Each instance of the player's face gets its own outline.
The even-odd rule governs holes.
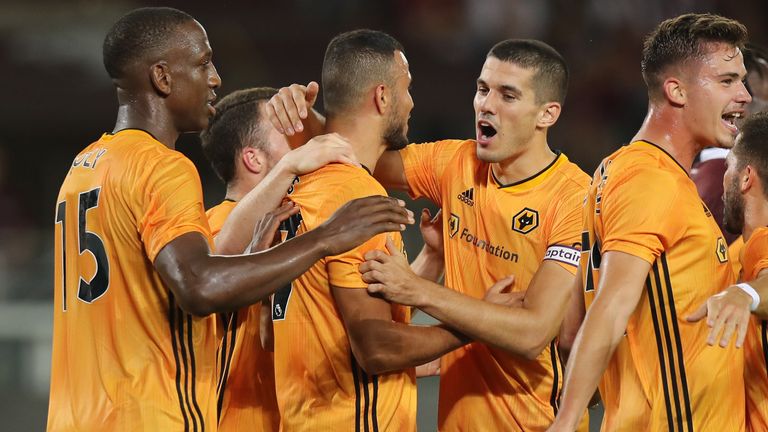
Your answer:
[[[723,199],[724,205],[723,220],[723,224],[726,230],[734,234],[741,234],[744,223],[744,199],[740,191],[739,182],[738,161],[732,150],[726,158],[726,164],[727,168],[723,178]]]
[[[693,61],[686,69],[687,73],[683,81],[686,92],[686,127],[693,132],[696,140],[701,146],[731,147],[738,132],[736,119],[744,116],[745,106],[750,103],[751,98],[743,82],[746,76],[742,53],[737,47],[723,43],[711,43],[706,45],[709,51],[702,59]]]
[[[400,51],[395,51],[392,93],[392,104],[393,108],[388,117],[384,137],[388,150],[398,150],[404,148],[408,143],[408,123],[414,104],[409,91],[412,78],[409,69],[408,62],[404,54]]]
[[[221,84],[221,80],[212,61],[212,51],[205,31],[201,25],[194,21],[181,25],[175,34],[175,38],[168,56],[168,62],[171,69],[171,92],[167,102],[174,115],[175,127],[182,132],[197,132],[207,127],[209,119],[215,111],[212,105],[216,97],[215,91]]]
[[[487,57],[477,82],[477,88],[474,100],[477,145],[476,149],[477,157],[484,162],[500,162],[509,159],[525,149],[535,133],[537,120],[542,107],[537,101],[533,83],[534,69],[524,68],[513,63],[505,62],[494,57]]]

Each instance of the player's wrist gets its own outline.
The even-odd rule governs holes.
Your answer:
[[[731,287],[733,291],[739,293],[745,297],[749,302],[750,307],[750,311],[755,311],[759,305],[761,300],[759,295],[755,289],[750,285],[746,283],[740,283]]]

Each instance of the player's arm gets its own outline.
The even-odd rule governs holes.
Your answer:
[[[557,334],[570,297],[570,287],[575,276],[555,262],[547,260],[543,262],[530,283],[522,305],[516,309],[467,296],[445,287],[418,277],[404,265],[404,258],[395,248],[389,248],[390,255],[380,251],[371,251],[366,256],[367,261],[361,268],[365,281],[369,283],[369,291],[383,295],[389,301],[416,307],[449,326],[472,338],[530,359],[535,359]]]
[[[617,251],[608,251],[602,256],[601,273],[596,298],[587,312],[583,323],[579,331],[567,365],[560,409],[549,431],[575,431],[587,406],[609,361],[626,330],[627,324],[641,297],[644,284],[650,269],[650,263],[642,259],[626,253]]]
[[[758,273],[758,277],[747,284],[755,291],[757,298],[755,299],[743,288],[738,285],[729,286],[722,292],[711,297],[690,316],[686,318],[689,322],[695,322],[707,317],[707,325],[711,328],[706,344],[713,345],[718,344],[722,347],[727,347],[734,337],[736,347],[743,346],[752,312],[761,319],[768,319],[768,269],[763,269]],[[753,312],[752,310],[753,302],[757,303]]]
[[[295,149],[286,154],[265,177],[262,181],[243,197],[229,215],[219,234],[215,237],[215,246],[217,253],[226,255],[239,254],[243,252],[250,242],[256,222],[260,219],[269,211],[278,207],[296,177],[316,170],[329,163],[357,163],[354,153],[347,140],[337,134],[329,134],[315,137],[305,145]]]
[[[571,286],[571,294],[563,320],[558,339],[558,346],[561,354],[566,363],[572,349],[577,334],[586,314],[583,296],[582,277],[581,268],[579,268]]]
[[[405,209],[403,201],[381,196],[372,196],[351,201],[340,208],[324,223],[317,228],[268,250],[255,254],[235,256],[219,256],[211,254],[205,237],[198,232],[182,234],[169,242],[161,249],[154,261],[154,266],[167,286],[171,289],[179,305],[187,312],[202,316],[217,312],[235,310],[259,301],[299,276],[321,258],[342,253],[359,245],[376,235],[384,232],[401,231],[407,223],[413,223],[413,216]]]
[[[439,326],[416,326],[393,321],[390,303],[380,298],[370,296],[366,290],[361,288],[344,288],[332,286],[332,292],[346,328],[353,354],[362,368],[369,374],[379,374],[418,366],[435,359],[469,342],[467,338],[452,330]]]

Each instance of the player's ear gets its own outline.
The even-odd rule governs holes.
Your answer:
[[[687,97],[683,83],[677,77],[667,77],[663,84],[663,91],[666,98],[672,105],[683,106],[687,103]]]
[[[241,160],[246,170],[254,174],[260,174],[267,168],[267,161],[266,154],[260,150],[252,147],[245,147],[241,154]]]
[[[374,91],[374,103],[377,109],[378,113],[383,115],[387,110],[390,103],[389,90],[384,84],[379,84]]]
[[[757,172],[753,166],[749,164],[747,164],[740,178],[740,189],[741,193],[745,193],[758,184]]]
[[[548,128],[554,125],[558,119],[562,108],[559,102],[549,102],[542,105],[542,109],[539,113],[537,122],[537,126],[541,128]]]
[[[171,91],[172,81],[168,64],[164,61],[161,61],[150,66],[150,81],[157,92],[166,97],[170,95]]]

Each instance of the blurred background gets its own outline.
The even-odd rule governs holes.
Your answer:
[[[130,9],[146,5],[179,7],[193,15],[206,27],[214,52],[214,61],[224,82],[219,97],[242,87],[267,85],[276,87],[318,79],[325,46],[336,33],[362,27],[384,30],[399,39],[405,47],[414,79],[412,93],[415,103],[410,126],[411,142],[474,137],[472,97],[485,54],[494,43],[507,38],[538,38],[552,45],[564,55],[571,69],[570,89],[562,117],[550,133],[550,146],[563,151],[591,175],[600,159],[630,139],[644,118],[646,97],[639,64],[643,36],[663,19],[687,12],[714,12],[739,20],[749,28],[753,43],[768,44],[768,3],[764,0],[721,1],[715,0],[296,0],[236,2],[224,0],[209,2],[194,0],[159,3],[135,1],[34,1],[4,0],[0,4],[0,164],[0,418],[6,431],[37,431],[45,428],[51,345],[54,205],[58,189],[76,152],[113,127],[116,105],[113,90],[101,63],[101,43],[112,23]],[[219,203],[225,191],[202,156],[197,136],[183,136],[176,148],[193,159],[201,174],[207,205]],[[419,425],[421,431],[435,431],[436,377],[420,382]],[[417,227],[406,235],[410,255],[414,257],[421,243]],[[426,203],[411,203],[416,211]]]

